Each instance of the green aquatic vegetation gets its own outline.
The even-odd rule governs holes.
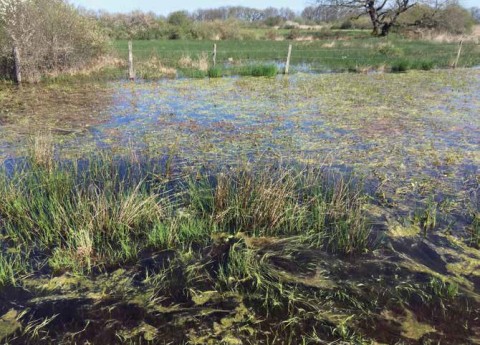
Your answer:
[[[241,231],[253,236],[285,236],[300,235],[305,238],[305,242],[312,246],[327,247],[332,251],[348,254],[361,251],[369,247],[371,229],[364,215],[364,206],[367,201],[358,188],[353,187],[353,183],[342,178],[329,180],[329,176],[314,170],[300,171],[274,168],[263,171],[247,170],[236,170],[232,172],[222,172],[214,182],[208,178],[200,181],[192,181],[189,185],[189,194],[192,208],[203,217],[207,216],[217,227],[226,231]]]
[[[28,262],[26,262],[24,257],[19,253],[15,251],[10,250],[10,254],[7,249],[7,253],[0,252],[0,289],[5,286],[15,284],[20,275],[28,271]]]
[[[431,278],[429,283],[429,287],[432,291],[432,294],[437,297],[443,299],[452,299],[456,297],[459,293],[459,287],[457,283],[453,282],[447,282],[437,278]]]
[[[22,328],[22,324],[19,321],[22,315],[18,311],[14,309],[10,309],[9,311],[0,317],[0,341],[3,341],[10,336],[14,334]]]
[[[268,78],[185,79],[143,83],[110,83],[106,100],[73,85],[46,90],[25,88],[4,105],[11,114],[0,135],[1,156],[21,157],[4,162],[0,179],[2,249],[6,286],[0,290],[0,304],[13,302],[31,309],[21,325],[41,311],[45,317],[59,316],[46,326],[45,343],[108,343],[119,337],[138,344],[145,335],[173,343],[235,341],[246,343],[268,343],[275,339],[292,344],[310,340],[391,343],[438,339],[468,343],[473,335],[466,326],[478,321],[477,303],[478,251],[470,237],[476,206],[463,205],[477,185],[474,170],[480,159],[476,143],[477,72],[457,70],[400,74],[342,75],[296,75]],[[435,298],[429,282],[433,277],[447,284],[432,283],[441,295],[452,295],[448,284],[457,284],[459,298]],[[27,129],[55,127],[38,138],[36,150]],[[62,310],[69,310],[78,324],[72,328]],[[407,220],[417,207],[417,219]],[[80,105],[91,99],[95,107]],[[28,297],[16,289],[28,289]],[[383,240],[375,246],[377,236]]]
[[[166,159],[163,166],[156,164],[153,158],[132,155],[114,158],[102,153],[80,159],[63,162],[45,158],[45,152],[54,152],[42,149],[41,161],[35,151],[10,174],[4,167],[0,173],[0,192],[3,202],[0,206],[3,232],[14,245],[22,247],[29,242],[40,251],[50,250],[49,265],[56,272],[70,269],[79,273],[100,264],[110,265],[135,259],[143,247],[186,250],[193,246],[205,245],[213,232],[245,233],[251,236],[284,236],[301,235],[309,245],[347,254],[363,251],[369,247],[370,229],[363,210],[366,200],[363,196],[340,177],[333,178],[314,171],[274,166],[252,170],[239,168],[226,172],[213,172],[199,177],[195,175],[168,187],[169,180],[156,173],[169,170],[170,160]]]
[[[208,76],[208,71],[201,70],[195,69],[184,68],[180,70],[180,74],[184,77],[198,79],[202,79]]]
[[[220,78],[222,77],[224,72],[223,72],[222,68],[218,67],[210,67],[208,71],[208,77],[211,78]]]
[[[480,213],[477,212],[472,214],[472,219],[470,227],[470,233],[471,235],[470,242],[474,245],[478,247],[480,246]]]
[[[194,173],[207,162],[220,161],[226,165],[235,164],[239,157],[261,158],[267,156],[288,161],[297,161],[355,170],[367,176],[386,176],[381,195],[386,204],[410,209],[401,211],[409,213],[420,198],[418,194],[429,195],[437,189],[450,195],[461,193],[466,167],[479,164],[474,132],[468,126],[476,126],[474,90],[478,76],[475,71],[457,71],[413,72],[407,74],[359,75],[298,75],[271,79],[223,78],[215,81],[186,79],[155,83],[117,83],[108,86],[109,99],[97,99],[98,89],[81,91],[75,86],[53,88],[46,93],[41,89],[45,105],[51,100],[61,98],[71,106],[67,107],[61,103],[48,107],[37,103],[33,89],[26,88],[14,97],[22,98],[23,110],[14,107],[12,102],[7,102],[6,107],[15,113],[10,123],[3,127],[0,148],[2,155],[25,155],[26,128],[52,128],[52,142],[67,156],[81,156],[83,152],[95,152],[98,145],[111,147],[114,152],[122,153],[132,142],[135,149],[161,155],[171,152],[169,168],[155,173],[165,179],[175,178],[175,172],[184,162],[172,162],[176,158],[185,159]],[[437,226],[446,221],[441,214],[462,212],[459,204],[447,211],[439,210]],[[94,107],[89,106],[85,99],[91,99]],[[459,222],[452,231],[465,225]],[[450,95],[439,99],[439,93]]]
[[[413,223],[423,229],[424,235],[425,237],[428,232],[434,230],[437,225],[437,218],[439,203],[435,201],[434,196],[430,196],[426,201],[423,207],[415,211],[413,218]]]

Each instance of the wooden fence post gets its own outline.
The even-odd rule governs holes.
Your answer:
[[[130,80],[134,80],[135,79],[135,75],[133,63],[133,54],[132,41],[129,41],[128,44],[129,53],[128,57],[129,63],[129,78]]]
[[[20,52],[16,45],[13,48],[14,62],[15,78],[15,82],[16,80],[17,84],[21,84],[22,82],[21,65],[21,61]]]
[[[217,44],[214,44],[213,49],[213,65],[215,68],[216,64],[217,50]]]
[[[285,72],[283,73],[288,74],[289,72],[290,60],[291,58],[292,46],[293,45],[289,44],[288,51],[287,59],[285,67]]]
[[[454,68],[456,68],[458,64],[462,49],[463,43],[463,38],[460,42],[459,48],[457,54],[453,67]]]

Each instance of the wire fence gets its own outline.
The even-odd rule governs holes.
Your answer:
[[[425,69],[455,67],[468,67],[480,65],[480,45],[473,43],[452,43],[430,44],[415,42],[391,43],[387,41],[378,44],[360,43],[356,46],[348,46],[356,43],[337,43],[333,41],[329,43],[304,43],[296,44],[265,41],[259,49],[258,44],[250,45],[245,43],[236,45],[231,42],[205,43],[191,44],[179,42],[176,46],[170,42],[166,43],[161,41],[133,42],[131,56],[132,64],[140,65],[153,59],[160,61],[163,65],[180,69],[189,67],[188,61],[193,68],[198,65],[228,69],[233,69],[243,66],[259,64],[274,64],[280,69],[290,66],[292,71],[330,72],[360,69],[368,67],[373,68],[395,68],[398,64],[410,69]],[[129,53],[127,44],[116,47],[117,54],[122,59],[127,60]],[[289,46],[292,51],[288,54]]]

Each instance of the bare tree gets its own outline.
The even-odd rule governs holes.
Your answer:
[[[477,23],[480,23],[480,7],[474,7],[470,9],[471,14],[474,19]]]
[[[34,35],[36,32],[36,23],[38,18],[33,11],[29,10],[29,5],[28,1],[14,0],[0,0],[0,24],[3,28],[7,40],[10,44],[14,61],[15,79],[18,83],[22,83],[22,58],[25,46],[32,45]]]
[[[318,0],[317,3],[321,6],[329,6],[349,9],[362,15],[367,15],[370,19],[373,30],[372,34],[374,35],[387,36],[391,28],[395,25],[399,16],[414,6],[420,1],[416,0]]]
[[[326,5],[319,5],[317,6],[311,6],[305,7],[301,14],[301,17],[306,20],[313,21],[318,23],[323,22],[329,22],[344,19],[347,17],[350,17],[354,14],[351,9],[338,6]]]
[[[63,0],[0,0],[0,31],[6,36],[0,43],[0,56],[8,61],[10,56],[13,62],[16,81],[20,83],[24,79],[30,81],[37,81],[45,71],[61,71],[68,68],[79,68],[89,63],[91,59],[103,53],[105,45],[104,37],[96,28],[93,20],[81,15],[74,7]]]

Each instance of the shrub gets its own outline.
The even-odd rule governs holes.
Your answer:
[[[84,68],[107,51],[107,40],[95,22],[83,15],[71,5],[63,0],[28,0],[23,2],[7,1],[0,3],[0,32],[4,32],[4,38],[0,40],[0,55],[3,55],[3,63],[10,64],[14,63],[11,56],[14,44],[20,54],[22,78],[27,81],[35,81],[47,73]],[[9,66],[3,66],[0,70],[10,70]]]
[[[471,30],[474,23],[474,19],[472,13],[458,5],[454,4],[451,4],[440,9],[435,9],[427,5],[418,5],[401,15],[398,23],[405,27],[409,27],[413,24],[418,28],[431,29],[436,31],[452,33],[453,34],[463,34]]]
[[[191,29],[191,34],[192,38],[198,39],[215,40],[238,40],[242,38],[241,33],[240,26],[238,22],[234,20],[229,20],[223,21],[217,20],[210,22],[195,22]]]
[[[270,29],[272,30],[268,30],[265,34],[265,38],[268,40],[276,40],[277,38],[277,34],[278,34],[277,30]]]
[[[287,39],[292,40],[298,39],[301,35],[301,33],[299,29],[297,28],[293,28],[295,29],[291,29],[287,36]]]
[[[351,20],[350,19],[346,19],[348,20],[343,21],[340,26],[339,28],[342,30],[348,30],[353,29],[353,24]]]

